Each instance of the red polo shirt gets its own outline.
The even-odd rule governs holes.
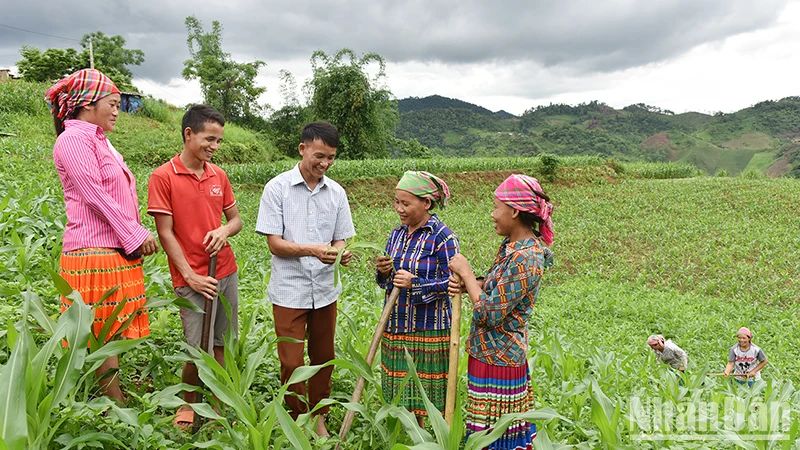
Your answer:
[[[235,206],[236,202],[226,173],[216,165],[209,163],[204,163],[204,172],[200,178],[183,165],[178,155],[154,171],[150,178],[148,188],[148,215],[165,214],[173,216],[173,231],[190,266],[196,273],[206,275],[208,271],[209,256],[202,241],[207,233],[221,226],[223,211]],[[216,279],[220,279],[229,276],[238,270],[230,244],[226,244],[218,255]],[[169,266],[174,287],[188,285],[170,259]]]

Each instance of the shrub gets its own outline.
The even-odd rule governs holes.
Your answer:
[[[543,178],[549,181],[553,181],[561,164],[560,158],[554,155],[548,154],[542,154],[539,158],[540,168]]]
[[[163,100],[155,99],[151,97],[146,97],[142,99],[143,106],[142,111],[145,116],[162,123],[168,123],[170,120],[170,112],[168,107]]]
[[[605,161],[607,166],[613,170],[616,174],[622,174],[626,172],[626,167],[622,162],[615,158],[609,158]]]
[[[14,80],[4,82],[0,82],[0,113],[35,115],[49,112],[44,98],[45,91],[50,87],[47,83],[33,83]]]

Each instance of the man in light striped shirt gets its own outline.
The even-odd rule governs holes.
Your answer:
[[[266,184],[261,199],[255,232],[266,235],[272,255],[268,297],[273,307],[276,336],[296,339],[300,342],[278,342],[278,354],[281,364],[281,382],[285,383],[296,368],[304,365],[304,341],[308,334],[308,352],[311,365],[323,364],[335,358],[334,341],[337,306],[336,302],[342,287],[334,285],[334,263],[338,253],[345,247],[345,240],[355,235],[348,201],[344,188],[324,175],[333,163],[339,143],[339,133],[333,125],[323,122],[314,122],[303,128],[299,150],[302,159],[294,168],[275,177]],[[308,401],[306,401],[306,383],[293,384],[289,389],[297,395],[287,395],[286,400],[293,418],[312,409],[323,399],[330,396],[332,367],[325,367],[308,381]],[[329,411],[327,406],[315,410],[317,416],[316,431],[320,436],[330,436],[324,424],[324,415]],[[343,251],[341,265],[348,265],[351,256],[350,251]]]

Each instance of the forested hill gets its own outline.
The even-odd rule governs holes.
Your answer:
[[[422,144],[444,155],[475,156],[532,155],[545,152],[564,155],[589,154],[628,160],[689,162],[710,173],[727,173],[732,175],[747,170],[755,170],[775,176],[786,175],[800,176],[800,97],[789,97],[776,101],[765,101],[734,113],[709,115],[693,112],[678,114],[647,104],[634,104],[618,110],[598,101],[576,105],[556,104],[531,108],[518,118],[503,111],[495,113],[476,105],[440,96],[410,98],[398,101],[400,119],[396,134],[402,139],[416,139]]]
[[[398,101],[398,109],[401,114],[414,111],[433,109],[448,109],[448,108],[468,110],[482,115],[489,116],[497,115],[502,118],[510,118],[517,117],[504,111],[493,112],[480,106],[457,99],[450,98],[437,95],[433,95],[424,98],[414,97],[405,98]]]

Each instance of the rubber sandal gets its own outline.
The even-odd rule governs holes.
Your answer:
[[[194,417],[195,413],[190,407],[182,407],[183,409],[179,409],[176,413],[176,415],[173,421],[174,425],[184,431],[190,430],[192,426],[194,421]]]

